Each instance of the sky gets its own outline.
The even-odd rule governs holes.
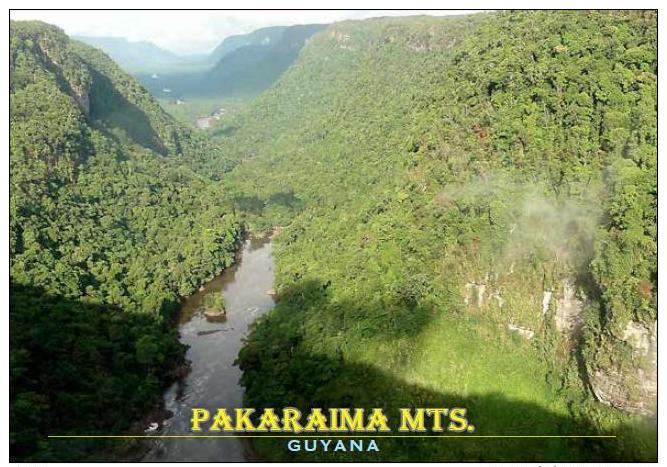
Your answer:
[[[165,49],[181,54],[199,54],[211,52],[226,36],[247,33],[266,26],[320,23],[328,23],[349,19],[359,19],[382,16],[400,16],[424,14],[437,16],[468,13],[471,11],[423,10],[419,11],[373,10],[271,11],[108,11],[80,10],[76,11],[34,10],[27,11],[13,10],[9,13],[12,20],[40,20],[59,26],[69,35],[123,37],[133,41],[144,40],[152,42]]]

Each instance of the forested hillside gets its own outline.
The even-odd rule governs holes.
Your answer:
[[[137,81],[120,70],[104,53],[70,39],[58,28],[38,22],[12,22],[10,26],[10,160],[11,182],[10,213],[10,357],[11,457],[18,460],[72,460],[86,458],[97,443],[46,442],[46,434],[92,434],[124,431],[159,400],[160,391],[173,370],[183,363],[184,350],[170,321],[179,299],[231,263],[241,228],[220,187],[188,169],[187,159],[211,149],[175,122]]]
[[[656,334],[657,304],[657,172],[657,20],[655,12],[501,12],[454,18],[385,19],[338,23],[312,38],[288,72],[243,115],[222,122],[215,135],[239,162],[223,180],[254,229],[285,226],[276,241],[278,306],[259,322],[240,355],[248,407],[385,407],[390,413],[400,407],[467,407],[480,435],[613,434],[618,439],[482,440],[431,441],[383,439],[381,453],[353,457],[357,460],[584,460],[655,459]],[[280,440],[256,442],[261,454],[273,460],[290,456]],[[211,158],[198,168],[203,173],[222,173]]]
[[[257,95],[271,86],[288,68],[297,58],[306,41],[315,33],[325,28],[325,25],[314,24],[283,27],[263,28],[246,35],[233,36],[225,40],[211,54],[208,59],[210,66],[204,70],[191,67],[184,67],[176,72],[168,73],[155,77],[150,74],[142,74],[137,77],[155,96],[180,98],[186,100],[204,97],[213,98],[237,96],[249,97]],[[167,96],[164,89],[170,90]]]
[[[205,134],[191,132],[173,121],[143,87],[99,51],[67,38],[59,29],[40,23],[11,23],[10,76],[10,272],[11,456],[20,461],[98,459],[104,443],[45,441],[46,434],[121,433],[151,408],[185,353],[170,322],[179,299],[231,263],[242,225],[254,231],[275,229],[276,307],[257,322],[239,356],[247,407],[383,407],[394,421],[399,407],[466,407],[476,435],[611,435],[617,438],[379,439],[380,453],[290,453],[280,439],[255,440],[254,449],[267,460],[554,461],[628,461],[657,459],[657,12],[532,11],[483,13],[465,16],[389,18],[343,22],[297,35],[283,51],[279,79],[248,106]],[[266,56],[254,42],[248,56],[235,55],[239,61]]]

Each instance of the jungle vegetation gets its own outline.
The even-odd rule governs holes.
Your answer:
[[[655,409],[655,355],[633,347],[631,331],[655,339],[657,271],[656,20],[655,12],[502,12],[455,18],[382,19],[334,24],[307,43],[298,60],[270,90],[255,100],[247,111],[212,130],[223,146],[237,154],[238,165],[222,179],[252,228],[286,227],[275,241],[278,307],[258,322],[240,356],[247,406],[385,407],[388,413],[401,407],[467,406],[478,434],[614,434],[615,440],[424,441],[383,439],[380,453],[367,453],[363,460],[584,460],[655,459],[655,420],[645,416]],[[258,452],[271,459],[315,459],[318,455],[287,452],[277,440],[256,441]],[[212,158],[204,172],[219,173]]]
[[[324,460],[632,461],[657,459],[657,434],[651,395],[652,357],[628,337],[628,330],[649,340],[657,318],[657,13],[649,11],[518,11],[440,18],[388,18],[336,23],[311,37],[286,72],[265,92],[202,136],[184,129],[165,114],[147,92],[100,53],[68,39],[57,29],[34,23],[12,23],[11,218],[12,323],[44,319],[40,333],[21,323],[12,351],[12,408],[25,416],[12,423],[13,453],[27,455],[52,427],[52,418],[24,424],[40,405],[53,406],[64,392],[48,390],[52,378],[67,388],[78,365],[86,365],[109,391],[131,390],[124,383],[135,381],[153,395],[181,354],[165,322],[177,299],[229,263],[242,225],[257,232],[283,226],[275,241],[277,306],[255,325],[239,357],[247,407],[382,407],[391,414],[401,407],[466,407],[479,435],[615,434],[614,439],[380,440],[380,453],[322,454]],[[46,366],[47,377],[35,379],[43,333],[69,340],[91,311],[63,315],[60,300],[95,312],[95,334],[75,333],[91,351],[75,364]],[[317,460],[319,454],[289,453],[281,440],[256,440],[258,454],[272,460]],[[72,393],[103,411],[106,406],[85,386]],[[40,448],[38,458],[59,458],[50,443]],[[92,430],[83,417],[66,430]],[[102,356],[123,354],[122,366]],[[83,90],[92,88],[88,112]],[[129,410],[116,427],[129,426]],[[144,331],[117,333],[127,325]]]
[[[18,460],[74,460],[87,457],[96,445],[46,442],[46,434],[107,433],[126,429],[159,400],[162,387],[183,360],[185,351],[171,323],[180,298],[232,263],[241,227],[220,186],[191,171],[187,159],[206,145],[166,114],[152,96],[101,52],[70,39],[57,28],[38,22],[11,22],[10,53],[10,165],[11,181],[10,212],[10,359],[11,457]]]

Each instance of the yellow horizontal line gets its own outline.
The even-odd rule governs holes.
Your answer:
[[[174,438],[178,439],[219,438],[304,438],[381,438],[420,438],[424,439],[431,438],[616,438],[616,435],[468,435],[464,434],[458,435],[338,435],[333,433],[331,434],[305,435],[264,435],[260,434],[256,435],[49,435],[48,438]]]

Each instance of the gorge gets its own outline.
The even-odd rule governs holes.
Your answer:
[[[430,440],[383,438],[379,452],[287,450],[282,439],[162,441],[153,442],[145,460],[243,460],[244,452],[273,461],[489,461],[562,462],[655,460],[657,456],[657,13],[650,11],[500,11],[450,17],[421,16],[337,22],[296,31],[298,48],[283,49],[281,69],[232,110],[201,131],[167,113],[155,96],[101,51],[67,37],[59,28],[38,22],[10,23],[10,327],[11,457],[20,461],[105,460],[133,448],[130,443],[101,439],[47,440],[48,434],[144,433],[146,414],[162,401],[173,417],[158,421],[157,434],[188,433],[192,407],[318,408],[380,408],[390,414],[407,407],[465,407],[478,436],[510,436],[441,443]],[[197,310],[208,292],[223,292],[228,321],[211,323]],[[275,231],[270,243],[246,239]],[[188,376],[178,373],[188,359],[192,362]]]

